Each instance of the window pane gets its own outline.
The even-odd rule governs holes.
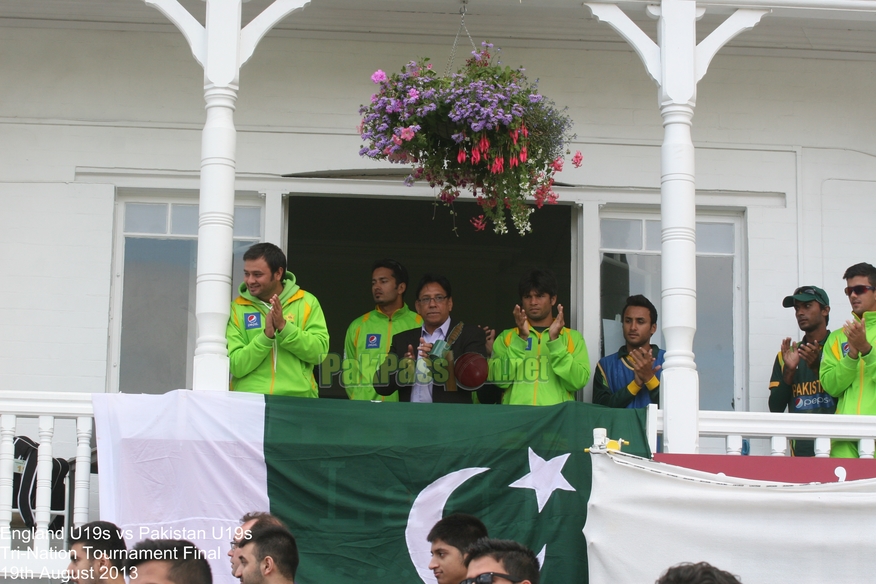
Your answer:
[[[261,234],[261,207],[235,207],[234,214],[234,230],[233,235],[236,237],[253,237],[258,238]]]
[[[661,251],[662,247],[662,226],[661,221],[647,220],[645,222],[646,240],[645,249],[649,251]]]
[[[183,205],[173,204],[171,212],[171,233],[178,235],[197,235],[198,231],[198,223],[199,219],[198,214],[199,205]]]
[[[125,203],[125,232],[132,233],[142,233],[165,234],[167,231],[167,204],[162,204]]]
[[[601,220],[601,247],[604,248],[638,251],[642,249],[642,220],[607,219]]]
[[[601,308],[603,331],[603,356],[617,351],[624,343],[622,328],[622,312],[628,296],[636,294],[643,294],[654,304],[658,311],[658,324],[661,305],[661,267],[660,256],[637,254],[603,254],[601,269]],[[650,341],[662,347],[662,333],[659,327]]]
[[[696,262],[697,278],[697,329],[693,345],[700,382],[700,410],[732,411],[734,394],[733,293],[733,257],[711,257],[699,256]]]
[[[123,292],[122,325],[120,356],[119,391],[131,393],[162,393],[191,386],[192,378],[191,368],[195,342],[195,293],[197,240],[172,240],[128,237],[125,241],[125,278]]]
[[[729,223],[698,223],[696,225],[696,247],[698,253],[719,253],[734,254],[734,225]]]

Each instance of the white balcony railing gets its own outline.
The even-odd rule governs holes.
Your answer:
[[[65,529],[87,523],[89,519],[89,509],[93,415],[91,394],[59,392],[43,393],[1,391],[0,396],[0,555],[4,576],[19,579],[38,578],[47,574],[54,579],[67,567],[66,536],[48,533],[53,511],[51,507],[51,485],[56,419],[75,420],[75,457],[71,466],[72,489],[68,488],[68,495],[65,507]],[[27,530],[13,529],[13,486],[14,460],[13,439],[20,421],[26,423],[36,421],[39,445],[37,466],[36,497],[34,512],[35,528],[26,538],[21,535]]]
[[[698,428],[700,437],[724,437],[727,455],[742,455],[743,438],[761,438],[770,440],[770,455],[775,456],[788,456],[788,438],[815,439],[816,457],[830,457],[831,438],[855,441],[859,444],[859,454],[861,458],[873,458],[876,445],[876,416],[863,416],[812,414],[808,415],[780,413],[699,411]],[[657,451],[657,436],[664,430],[663,411],[651,404],[647,414],[647,428],[649,445],[653,453]]]
[[[91,394],[58,392],[40,393],[0,391],[0,558],[4,558],[1,568],[18,578],[37,578],[43,570],[60,571],[67,567],[66,540],[50,536],[48,530],[52,515],[51,502],[51,481],[53,450],[57,420],[73,420],[75,425],[75,453],[68,491],[69,495],[65,511],[65,527],[78,526],[89,521],[90,480],[92,461],[91,443],[93,423]],[[858,441],[861,458],[873,458],[876,445],[876,416],[800,415],[762,413],[700,411],[699,416],[699,435],[703,438],[717,437],[725,440],[725,454],[738,455],[742,453],[743,437],[769,440],[771,455],[788,455],[788,438],[815,438],[816,456],[827,457],[830,453],[830,438]],[[39,441],[35,514],[36,526],[26,547],[14,541],[13,516],[13,487],[14,459],[13,440],[20,422],[35,428]],[[657,451],[657,435],[663,432],[663,412],[652,405],[647,411],[647,432],[651,451]]]

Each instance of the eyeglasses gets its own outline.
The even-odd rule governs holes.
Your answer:
[[[863,285],[858,285],[854,286],[846,287],[844,291],[847,296],[851,296],[852,292],[859,297],[868,291],[876,291],[876,287]]]
[[[493,584],[495,578],[497,577],[505,579],[515,584],[523,581],[515,578],[509,575],[500,573],[489,572],[481,574],[473,578],[466,579],[460,582],[460,584]]]
[[[432,300],[437,304],[441,304],[445,302],[448,298],[447,296],[437,295],[433,297],[424,297],[417,299],[417,302],[426,305],[431,304]]]
[[[816,295],[817,291],[812,287],[810,286],[798,287],[794,292],[794,295],[805,294]]]

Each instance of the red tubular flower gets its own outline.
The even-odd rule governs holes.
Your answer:
[[[457,160],[460,164],[465,162],[467,157],[464,148],[460,148],[458,155]]]
[[[581,152],[580,151],[576,151],[572,159],[572,163],[575,168],[580,168],[582,165],[583,160],[583,156]]]
[[[512,155],[509,160],[509,168],[513,168],[517,167],[519,163],[518,158],[517,156],[513,155]]]
[[[528,130],[525,125],[523,126],[522,127],[522,132],[524,136],[524,137],[528,137]]]
[[[469,219],[472,225],[473,225],[476,231],[482,231],[486,228],[486,223],[485,216],[482,214],[477,217]]]
[[[519,159],[521,163],[525,163],[528,159],[528,154],[526,145],[521,148],[521,150],[519,155]]]
[[[490,145],[486,135],[482,135],[479,142],[479,146],[482,152],[485,153],[488,151]]]
[[[518,141],[518,131],[519,130],[515,129],[510,131],[510,135],[514,144],[516,145]]]
[[[478,164],[480,161],[481,157],[480,152],[478,148],[474,148],[471,155],[471,160],[473,164]]]

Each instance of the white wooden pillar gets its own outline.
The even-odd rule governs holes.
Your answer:
[[[712,58],[727,42],[742,31],[752,28],[768,10],[739,9],[697,46],[696,41],[696,21],[705,12],[692,0],[662,0],[659,6],[647,6],[648,14],[658,19],[658,44],[654,43],[617,5],[608,3],[586,3],[596,18],[609,24],[630,43],[642,60],[648,73],[657,84],[660,109],[664,124],[664,139],[661,152],[662,286],[662,324],[666,353],[661,385],[661,407],[664,411],[664,451],[676,453],[696,453],[698,449],[699,380],[694,359],[693,342],[696,329],[696,263],[695,154],[691,136],[691,128],[696,98],[696,85],[705,73]]]
[[[204,93],[206,104],[206,121],[202,136],[196,299],[196,314],[198,329],[193,371],[193,390],[228,390],[229,368],[225,330],[230,313],[234,198],[236,163],[236,133],[233,118],[238,89],[239,69],[252,55],[260,39],[284,17],[308,4],[308,0],[276,0],[241,30],[241,5],[244,0],[206,0],[206,26],[202,26],[177,0],[144,0],[146,4],[154,6],[179,28],[189,43],[195,58],[204,68]]]

